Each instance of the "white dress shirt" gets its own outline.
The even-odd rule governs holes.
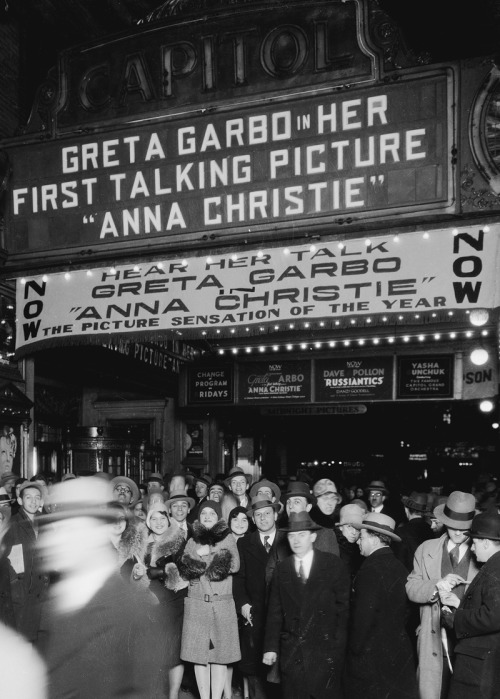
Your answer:
[[[298,576],[299,572],[300,563],[302,562],[302,566],[306,581],[309,577],[314,555],[314,550],[310,550],[302,559],[294,555],[295,563],[295,568]]]

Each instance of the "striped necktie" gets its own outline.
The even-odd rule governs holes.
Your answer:
[[[302,584],[305,584],[307,581],[303,566],[302,560],[301,559],[299,563],[298,576]]]

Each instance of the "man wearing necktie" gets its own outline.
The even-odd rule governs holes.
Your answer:
[[[179,490],[181,491],[172,491],[169,498],[165,504],[168,513],[172,519],[182,532],[186,540],[192,535],[192,526],[187,522],[187,518],[190,512],[194,507],[195,503],[194,499],[186,495],[185,491]]]
[[[284,530],[293,554],[276,567],[272,580],[265,635],[263,662],[272,666],[279,658],[284,698],[289,699],[330,699],[339,695],[345,650],[349,597],[350,579],[345,565],[337,555],[313,549],[318,527],[306,511],[290,513],[288,525]]]
[[[276,524],[277,514],[280,508],[280,503],[267,498],[262,495],[258,495],[252,499],[252,506],[247,512],[248,516],[253,518],[257,530],[238,539],[238,548],[240,556],[240,568],[233,578],[233,594],[237,610],[244,620],[244,624],[240,629],[240,643],[242,658],[238,667],[248,679],[250,699],[268,699],[279,695],[279,685],[274,685],[267,681],[268,668],[262,662],[264,629],[266,616],[269,586],[273,571],[278,561],[287,557],[289,552],[285,534],[277,531]]]
[[[20,488],[18,500],[20,507],[19,512],[12,517],[10,528],[5,539],[6,551],[11,563],[12,571],[10,582],[16,629],[35,645],[39,640],[39,634],[41,630],[42,610],[46,601],[48,586],[48,577],[42,570],[42,561],[37,547],[39,514],[44,502],[44,495],[42,487],[39,483],[27,481]]]
[[[482,564],[482,568],[471,584],[466,595],[460,600],[453,592],[441,593],[441,601],[443,605],[443,619],[448,628],[452,628],[458,640],[455,650],[455,666],[448,699],[494,699],[499,696],[500,676],[500,515],[493,511],[487,511],[475,516],[471,526],[472,550],[477,561]]]
[[[454,490],[445,502],[434,509],[434,517],[445,525],[446,532],[438,539],[427,540],[418,547],[415,553],[413,569],[408,578],[406,589],[409,599],[419,605],[421,622],[417,644],[419,666],[418,679],[421,699],[442,699],[447,698],[453,660],[453,634],[447,633],[441,623],[441,609],[440,594],[453,591],[460,600],[466,592],[467,586],[477,573],[478,568],[470,550],[471,543],[469,532],[475,513],[475,499],[473,494]]]

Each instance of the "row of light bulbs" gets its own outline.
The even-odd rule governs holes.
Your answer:
[[[453,340],[462,337],[469,339],[474,338],[474,332],[470,330],[461,332],[439,333],[382,337],[351,339],[334,340],[296,343],[297,344],[288,343],[284,345],[274,344],[269,346],[259,345],[261,346],[234,347],[228,350],[221,348],[217,351],[219,355],[224,355],[227,351],[233,354],[238,354],[241,349],[248,354],[255,350],[261,353],[268,351],[272,351],[277,352],[281,350],[288,350],[286,351],[298,350],[334,348],[354,346],[363,346],[367,344],[378,345],[385,340],[388,344],[393,344],[399,341],[406,343],[413,341],[423,342],[427,340],[433,340],[437,341],[450,339]],[[489,330],[482,330],[479,336],[484,337],[489,335]],[[487,356],[485,361],[478,363],[483,365],[488,358]]]
[[[431,234],[425,231],[422,235],[422,239],[427,240],[431,239]],[[399,235],[395,235],[392,239],[394,243],[400,243],[402,239]],[[206,258],[206,264],[213,264],[213,257],[209,254]],[[189,261],[185,258],[180,262],[183,267],[189,267]],[[368,237],[364,242],[365,246],[368,247],[372,245],[372,240]],[[318,249],[314,243],[309,246],[309,252],[314,252]],[[281,250],[285,256],[290,254],[290,248],[286,247]],[[345,242],[341,242],[337,243],[337,248],[341,250],[345,248]],[[258,258],[262,258],[265,254],[260,248],[256,254]],[[109,274],[116,274],[116,267],[112,265],[109,269]],[[240,255],[233,253],[230,258],[235,261],[239,260]],[[454,237],[459,234],[459,230],[455,227],[451,232]],[[66,280],[71,280],[71,272],[66,272],[64,276]],[[160,261],[155,265],[160,269],[164,268],[164,263]],[[487,225],[481,229],[486,233],[490,232],[490,227]],[[50,279],[46,274],[42,276],[42,281],[46,282]],[[140,269],[139,265],[134,265],[133,270],[139,273]],[[94,274],[91,270],[87,270],[86,275],[90,277]],[[25,284],[26,279],[22,278],[20,283]]]
[[[477,326],[483,326],[489,319],[489,315],[485,308],[471,311],[468,310],[464,312],[470,315],[470,323]],[[297,323],[290,323],[284,326],[274,325],[272,329],[275,331],[284,330],[290,330],[303,328],[308,329],[315,326],[315,323],[307,321],[301,324]],[[325,321],[316,322],[317,327],[324,328],[326,325]],[[414,314],[412,319],[417,320],[422,319],[422,314]],[[359,322],[356,318],[352,318],[349,323],[354,326]],[[370,317],[363,320],[367,324],[371,324],[374,320]],[[380,320],[385,323],[391,319],[387,316],[383,316]],[[397,318],[399,322],[405,320],[405,316],[400,314]],[[340,320],[335,320],[334,325],[338,327],[342,324]],[[258,331],[263,332],[267,329],[266,326],[260,326]],[[450,318],[454,315],[454,311],[448,311],[447,314]],[[237,330],[231,327],[230,334],[236,334]],[[433,318],[437,318],[438,314],[435,312],[429,315]],[[457,333],[450,333],[451,339],[455,339]],[[216,329],[215,334],[222,334],[222,329]],[[250,327],[245,327],[245,332],[250,332]],[[202,331],[202,336],[206,336],[208,331]],[[466,336],[471,338],[471,335]]]

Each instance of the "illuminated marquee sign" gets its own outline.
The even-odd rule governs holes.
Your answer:
[[[102,245],[135,248],[181,243],[184,248],[213,233],[220,239],[240,234],[252,239],[280,227],[310,230],[339,224],[347,218],[358,220],[404,214],[447,210],[451,202],[450,130],[449,126],[450,76],[443,71],[430,77],[339,94],[334,92],[296,96],[287,101],[179,119],[173,118],[100,134],[20,147],[10,152],[14,163],[9,209],[8,246],[10,254],[29,255],[38,252],[82,248],[95,251]]]
[[[262,327],[278,325],[281,330],[296,322],[324,320],[332,324],[337,318],[373,314],[443,311],[457,309],[499,307],[499,291],[496,282],[500,251],[499,246],[500,225],[492,225],[486,230],[478,226],[410,233],[399,236],[379,236],[370,241],[355,239],[339,244],[335,241],[319,243],[315,246],[294,246],[182,259],[167,259],[115,267],[31,277],[17,281],[17,349],[25,353],[46,343],[59,344],[70,342],[101,342],[105,336],[144,333],[163,338],[166,331],[172,331],[176,339],[235,336],[261,332]]]

